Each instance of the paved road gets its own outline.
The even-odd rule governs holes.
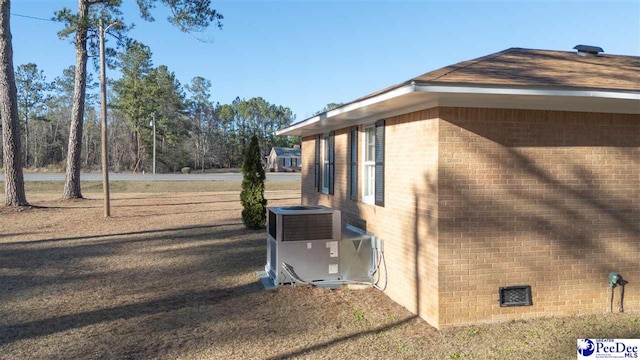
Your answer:
[[[109,173],[109,181],[183,181],[242,180],[242,173],[215,173],[199,174],[195,173],[191,174],[147,174],[115,173]],[[65,173],[24,173],[25,181],[65,181]],[[291,181],[300,180],[300,173],[267,173],[267,181]],[[85,173],[80,176],[83,181],[102,181],[102,173]],[[3,174],[0,174],[0,181],[4,180]]]

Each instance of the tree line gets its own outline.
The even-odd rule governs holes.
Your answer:
[[[100,117],[97,107],[96,84],[87,68],[90,55],[96,60],[98,23],[117,24],[112,30],[117,41],[116,47],[107,49],[108,63],[120,70],[121,77],[109,84],[109,162],[111,171],[148,171],[151,167],[153,136],[157,142],[157,168],[161,171],[177,171],[185,166],[201,172],[211,168],[240,167],[248,140],[253,134],[258,138],[264,157],[272,146],[290,146],[300,140],[275,136],[275,130],[292,123],[296,118],[289,108],[271,103],[260,97],[249,99],[236,98],[231,104],[221,104],[211,99],[211,81],[198,76],[183,86],[165,65],[154,66],[150,47],[125,36],[130,27],[124,24],[121,11],[121,0],[78,0],[78,12],[65,8],[55,13],[54,19],[65,25],[58,34],[61,39],[71,40],[75,47],[76,63],[49,83],[37,64],[29,63],[13,68],[10,22],[10,0],[0,0],[0,114],[2,118],[3,145],[0,156],[5,173],[5,205],[26,206],[22,168],[65,167],[66,177],[63,199],[82,198],[80,186],[80,169],[98,169],[100,162]],[[172,16],[167,20],[184,32],[200,31],[211,25],[221,27],[222,15],[212,8],[210,0],[141,0],[137,2],[143,20],[154,21],[151,10],[158,4],[170,7]]]
[[[260,97],[248,99],[236,98],[231,104],[221,104],[211,99],[211,80],[198,76],[183,86],[166,66],[153,67],[150,48],[136,42],[118,57],[122,77],[110,83],[108,129],[110,171],[149,171],[152,166],[153,136],[153,121],[156,125],[157,169],[161,172],[174,172],[186,167],[199,171],[215,168],[237,168],[242,165],[243,151],[249,138],[255,134],[259,140],[264,157],[273,146],[293,146],[299,138],[275,136],[275,130],[293,123],[295,116],[288,107],[272,104]],[[21,132],[23,168],[49,168],[55,170],[63,169],[68,149],[69,131],[73,94],[74,65],[67,68],[50,83],[35,63],[16,66],[17,98]],[[88,73],[82,148],[81,167],[85,170],[96,170],[100,168],[100,124],[95,81]]]

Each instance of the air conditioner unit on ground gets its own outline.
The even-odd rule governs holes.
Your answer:
[[[289,206],[287,207],[269,207],[267,211],[267,263],[265,267],[265,271],[274,286],[295,282],[296,278],[311,282],[341,280],[340,250],[341,230],[341,211],[322,206]]]
[[[376,239],[373,235],[353,226],[341,226],[341,211],[323,206],[290,206],[286,207],[268,207],[267,226],[267,258],[265,270],[257,272],[263,285],[269,290],[284,284],[306,283],[326,287],[335,287],[345,284],[369,284],[376,286],[380,256],[376,244]]]

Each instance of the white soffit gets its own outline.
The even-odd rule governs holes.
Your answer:
[[[318,115],[278,131],[277,135],[297,135],[306,136],[330,131],[437,106],[547,110],[593,112],[631,114],[640,114],[640,93],[630,92],[564,89],[555,90],[499,87],[419,84],[412,83]]]

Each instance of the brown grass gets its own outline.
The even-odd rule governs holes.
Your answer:
[[[135,193],[200,192],[237,191],[241,191],[241,181],[229,181],[226,180],[222,181],[110,181],[110,191],[113,193]],[[29,181],[25,183],[25,191],[29,200],[31,193],[58,193],[62,195],[64,185],[64,181]],[[300,181],[271,181],[267,180],[265,184],[266,191],[281,190],[300,190]],[[82,181],[81,186],[83,193],[102,193],[102,182],[98,181]],[[0,187],[4,188],[4,183],[0,180]]]
[[[0,208],[0,358],[33,359],[126,358],[244,359],[292,358],[361,359],[385,358],[466,359],[575,359],[576,339],[584,337],[638,337],[640,328],[637,313],[562,318],[454,328],[439,332],[375,290],[332,290],[304,287],[283,287],[273,292],[265,292],[257,282],[255,271],[264,267],[266,253],[264,231],[247,231],[241,224],[238,191],[187,193],[115,193],[112,202],[112,218],[102,218],[102,199],[85,188],[86,200],[61,202],[55,193],[30,193],[29,199],[36,207],[19,211]],[[289,191],[268,191],[269,205],[300,204],[300,192]]]

